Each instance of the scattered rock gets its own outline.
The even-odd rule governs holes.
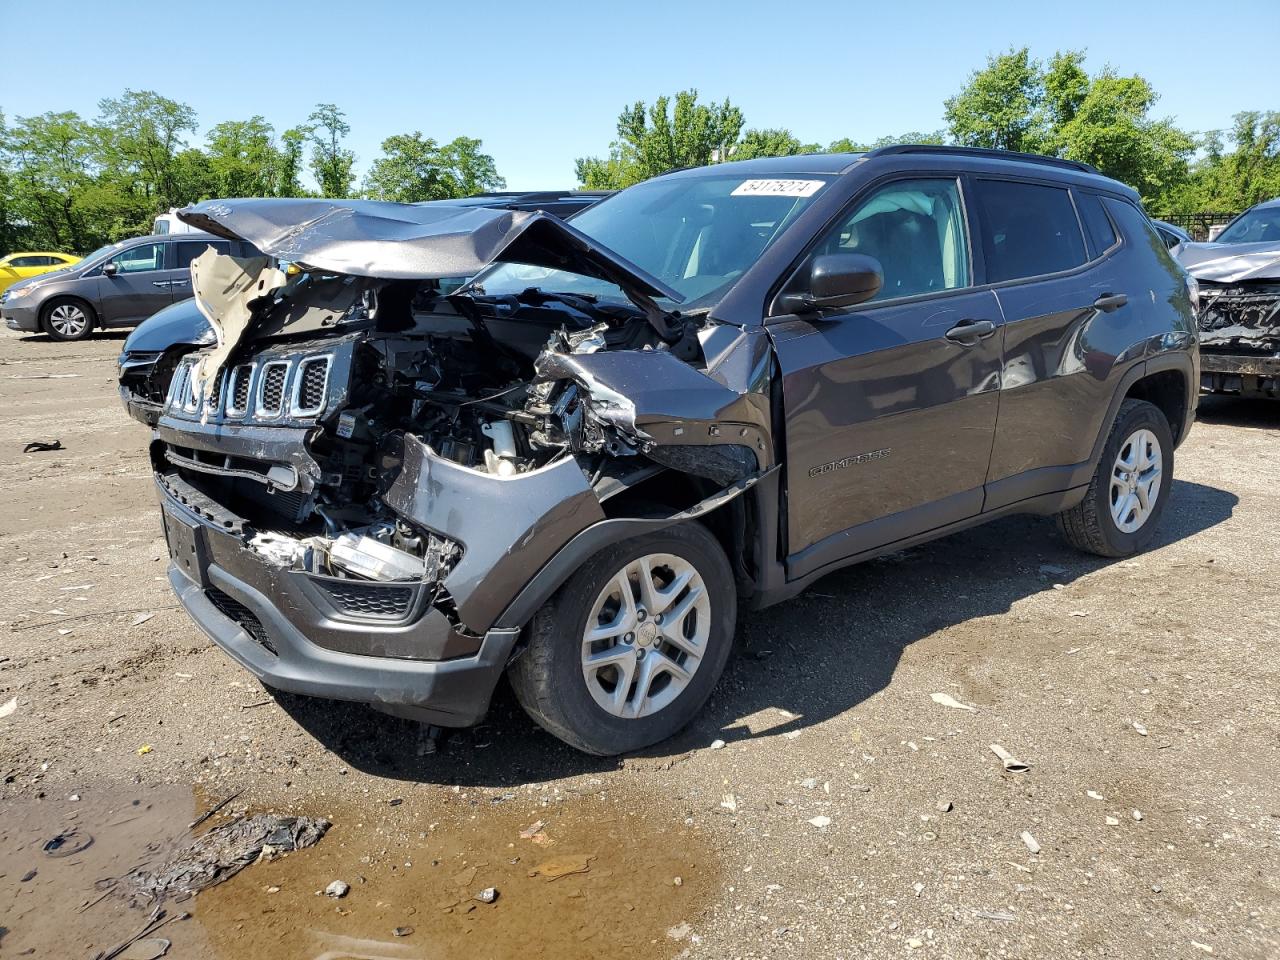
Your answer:
[[[1087,611],[1080,610],[1070,611],[1069,616],[1071,617],[1082,618],[1087,617],[1091,614]]]
[[[949,800],[942,800],[937,803],[936,808],[939,812],[944,813],[951,812],[954,808],[953,802]]]
[[[1144,817],[1143,813],[1137,809],[1132,810],[1132,818],[1136,821],[1142,821]]]
[[[816,778],[807,778],[799,782],[800,786],[806,789],[811,790],[816,788],[818,783]]]
[[[0,718],[5,718],[15,713],[17,708],[17,698],[13,697],[2,705],[0,705]]]
[[[1111,816],[1106,816],[1105,821],[1108,826],[1118,826],[1120,822],[1118,818]]]
[[[737,799],[735,795],[731,793],[723,794],[720,806],[732,813],[736,813],[737,809]]]
[[[824,829],[830,826],[832,822],[831,818],[826,816],[818,815],[806,821],[818,829]]]
[[[414,933],[414,928],[411,926],[399,926],[394,928],[392,932],[393,936],[398,937],[408,937]]]
[[[722,749],[727,745],[723,739],[716,739],[709,745],[709,749],[716,750]]]
[[[1093,790],[1087,790],[1085,795],[1092,799],[1100,801],[1105,799],[1103,795]]]
[[[488,886],[475,895],[474,899],[480,903],[491,904],[495,902],[498,897],[498,892],[496,888]]]
[[[334,880],[324,889],[324,895],[335,899],[345,897],[349,891],[349,884],[341,880]]]
[[[977,713],[977,708],[972,706],[958,701],[949,694],[941,692],[935,692],[930,695],[931,700],[935,703],[945,707],[959,709]]]
[[[544,820],[538,820],[533,824],[521,831],[520,838],[528,840],[533,838],[542,831],[546,824]]]
[[[674,887],[681,887],[683,883],[682,876],[675,876],[672,882]]]
[[[1028,831],[1023,831],[1020,837],[1031,854],[1035,855],[1041,853],[1041,847],[1032,834]]]
[[[1140,722],[1134,721],[1132,725],[1134,729],[1139,735],[1144,737],[1148,736],[1148,729]]]
[[[131,622],[131,626],[138,626],[144,624],[155,616],[155,614],[151,612],[145,612],[137,615]]]

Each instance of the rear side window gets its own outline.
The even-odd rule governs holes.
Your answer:
[[[1091,257],[1098,257],[1116,243],[1115,231],[1102,206],[1101,200],[1097,195],[1077,192],[1076,197],[1078,209],[1085,228],[1086,236],[1089,242]]]
[[[1126,239],[1135,243],[1145,240],[1155,249],[1167,249],[1167,245],[1155,227],[1144,213],[1135,206],[1124,201],[1108,197],[1102,200],[1111,217]]]
[[[981,238],[986,267],[987,281],[992,283],[1053,273],[1079,266],[1088,259],[1078,219],[1068,189],[1035,184],[992,180],[977,180],[975,189],[981,221]]]
[[[179,269],[186,269],[190,267],[191,261],[203,254],[211,245],[221,254],[228,254],[230,245],[225,241],[187,241],[177,243],[177,261],[175,267]]]

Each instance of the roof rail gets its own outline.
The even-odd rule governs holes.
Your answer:
[[[895,144],[872,150],[865,155],[872,157],[920,153],[980,157],[992,159],[1033,163],[1064,168],[1097,175],[1101,175],[1097,168],[1087,163],[1043,155],[976,147],[920,144]]]

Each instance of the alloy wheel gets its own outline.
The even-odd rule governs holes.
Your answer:
[[[633,720],[651,715],[672,703],[689,684],[703,659],[712,624],[708,591],[698,570],[684,558],[669,554],[648,554],[630,562],[604,586],[592,607],[583,632],[581,662],[584,679],[596,704],[614,716]]]
[[[1142,527],[1153,512],[1160,491],[1163,458],[1159,441],[1152,431],[1144,428],[1135,431],[1121,445],[1112,470],[1109,494],[1112,519],[1122,533],[1134,533]]]

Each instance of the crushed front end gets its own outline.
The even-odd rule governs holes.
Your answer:
[[[764,338],[698,318],[655,316],[654,309],[534,292],[508,297],[438,296],[430,282],[306,269],[282,284],[271,263],[249,263],[209,252],[193,268],[196,289],[219,332],[218,343],[179,360],[150,447],[171,558],[170,583],[192,617],[224,649],[271,688],[373,704],[379,709],[448,726],[466,726],[483,716],[498,678],[518,649],[524,619],[510,611],[535,577],[590,530],[640,511],[637,489],[678,470],[676,509],[723,500],[753,483],[773,464]]]

